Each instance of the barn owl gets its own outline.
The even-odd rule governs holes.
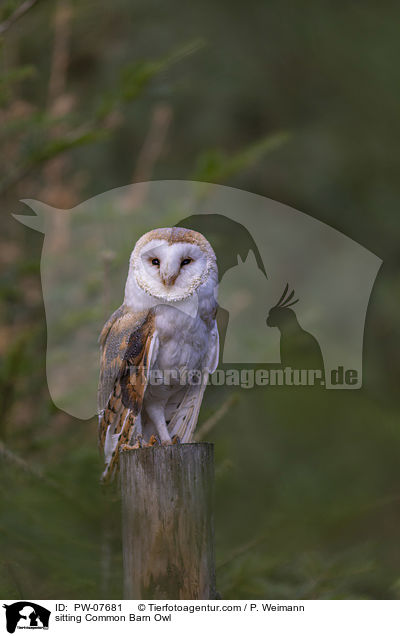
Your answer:
[[[177,227],[153,230],[142,236],[136,244],[131,254],[123,304],[112,315],[103,327],[100,337],[101,360],[98,398],[99,420],[99,445],[104,450],[105,466],[101,480],[106,483],[113,478],[118,468],[118,457],[120,449],[133,448],[156,443],[167,444],[191,441],[198,417],[208,376],[217,368],[219,352],[219,339],[216,321],[218,272],[215,254],[209,242],[198,232]],[[195,382],[196,377],[202,380]]]

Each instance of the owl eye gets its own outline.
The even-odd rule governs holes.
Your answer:
[[[153,258],[155,259],[152,259],[151,263],[153,264],[151,265],[158,266],[160,265],[160,262],[158,258]]]
[[[181,265],[182,266],[188,265],[192,260],[191,258],[186,258],[182,260]]]

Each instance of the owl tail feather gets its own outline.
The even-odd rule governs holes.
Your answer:
[[[121,418],[123,423],[119,433],[114,433],[111,426],[108,426],[104,448],[105,458],[105,468],[101,477],[101,483],[105,484],[110,482],[114,479],[118,469],[119,451],[121,446],[128,443],[131,438],[136,419],[130,409],[124,409]]]

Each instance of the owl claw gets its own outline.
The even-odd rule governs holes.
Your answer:
[[[138,434],[135,439],[135,446],[138,448],[142,448],[144,444],[143,437],[141,434]]]
[[[161,441],[158,435],[154,434],[150,437],[149,444],[149,446],[159,446],[161,445]]]
[[[127,444],[125,444],[121,445],[120,450],[123,451],[134,450],[142,448],[144,444],[143,443],[143,436],[140,434],[138,434],[135,439],[135,443],[133,445]]]
[[[131,450],[135,450],[139,448],[141,448],[137,445],[134,445],[124,444],[120,446],[120,452],[122,452]]]

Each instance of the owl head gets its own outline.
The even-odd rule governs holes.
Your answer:
[[[152,230],[142,236],[136,244],[131,256],[128,280],[133,277],[139,287],[154,298],[169,302],[185,300],[194,294],[197,289],[208,282],[217,284],[218,273],[215,254],[211,246],[202,234],[195,231],[177,227]]]

